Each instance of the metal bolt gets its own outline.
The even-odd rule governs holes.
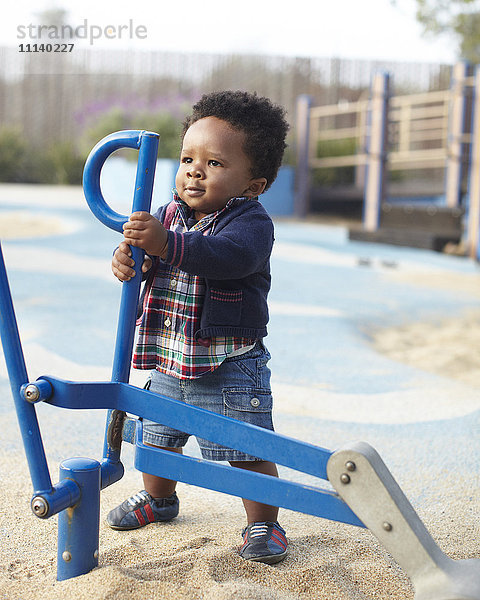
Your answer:
[[[350,483],[351,480],[349,475],[346,473],[342,473],[340,477],[340,481],[344,484],[346,484]]]
[[[40,496],[36,496],[38,497],[33,498],[31,503],[31,507],[34,514],[38,517],[43,517],[47,514],[49,509],[48,504],[44,498]]]
[[[67,562],[71,561],[72,557],[70,552],[66,551],[65,550],[62,554],[62,557],[65,562]]]
[[[385,531],[391,531],[393,528],[392,524],[388,522],[383,522],[382,526]]]
[[[356,464],[352,461],[347,461],[345,464],[346,469],[351,472],[355,471],[356,469]]]
[[[29,402],[35,402],[39,399],[40,395],[40,391],[38,387],[34,384],[28,384],[24,391],[24,395],[25,399]]]

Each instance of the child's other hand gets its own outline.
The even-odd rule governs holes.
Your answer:
[[[143,248],[149,255],[165,257],[167,248],[167,231],[161,223],[148,212],[136,212],[131,214],[129,220],[123,226],[125,242],[130,245]]]
[[[116,249],[112,259],[112,271],[116,278],[122,281],[128,281],[135,276],[134,261],[131,257],[132,254],[129,245],[124,241],[122,241],[117,249]],[[150,269],[152,265],[152,261],[150,257],[146,256],[142,266],[142,272],[144,273]]]

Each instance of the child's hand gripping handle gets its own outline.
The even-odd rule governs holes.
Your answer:
[[[100,181],[101,170],[107,158],[116,150],[127,147],[139,150],[132,212],[141,211],[150,212],[159,138],[158,133],[130,130],[113,133],[101,140],[94,148],[87,159],[84,170],[83,181],[84,192],[88,204],[93,213],[100,221],[113,230],[123,233],[123,225],[129,218],[114,211],[106,202],[101,192]],[[128,383],[129,378],[135,330],[137,306],[142,278],[141,267],[145,253],[141,248],[131,247],[136,273],[135,277],[123,284],[112,373],[112,382]],[[113,429],[121,429],[121,423],[117,423],[119,415],[109,414],[111,428],[107,425],[107,433],[105,441],[104,454],[107,463],[119,465],[121,439],[113,439],[111,433]],[[121,474],[111,476],[112,482]],[[105,469],[102,463],[102,481]]]

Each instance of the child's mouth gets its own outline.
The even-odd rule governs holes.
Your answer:
[[[205,190],[200,188],[192,187],[185,187],[185,192],[188,196],[192,197],[196,197],[200,196],[205,193]]]

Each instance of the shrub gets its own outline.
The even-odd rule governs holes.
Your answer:
[[[156,113],[144,112],[129,114],[122,108],[114,108],[103,114],[83,133],[81,141],[81,148],[86,154],[104,137],[111,133],[126,129],[147,130],[159,133],[160,139],[158,154],[159,158],[178,158],[180,150],[180,136],[182,128],[181,120],[164,111]],[[129,159],[136,160],[137,154],[131,151],[121,151],[122,155]]]
[[[52,176],[51,183],[60,184],[81,184],[82,180],[85,158],[79,155],[71,143],[65,142],[63,143],[55,144],[50,147],[47,153],[47,158]]]
[[[0,181],[10,183],[74,184],[81,184],[84,159],[75,149],[73,145],[67,142],[61,143],[54,143],[46,149],[28,146],[19,131],[5,128],[0,131]]]
[[[355,167],[351,166],[342,167],[315,169],[313,173],[313,184],[323,186],[346,185],[354,184],[355,179]],[[357,148],[355,139],[351,138],[345,138],[347,139],[318,141],[317,150],[317,158],[330,157],[349,156],[355,154]]]
[[[22,180],[22,174],[24,167],[25,160],[27,152],[27,148],[20,133],[16,129],[10,128],[5,128],[0,131],[0,181],[5,182],[18,182]]]

